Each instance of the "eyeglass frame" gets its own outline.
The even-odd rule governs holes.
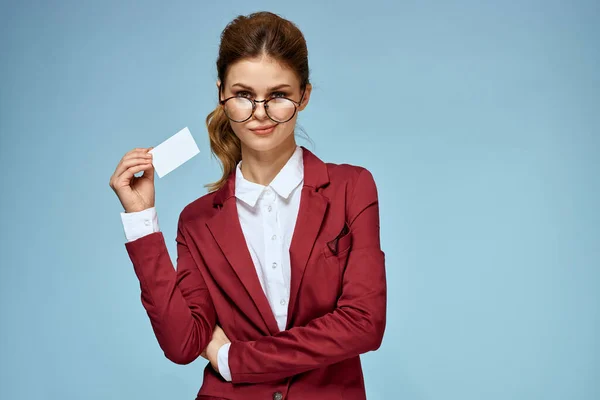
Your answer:
[[[233,98],[243,98],[248,100],[252,102],[252,109],[251,113],[249,117],[241,121],[237,121],[229,117],[225,111],[225,114],[228,119],[234,122],[239,123],[247,121],[252,118],[256,109],[256,103],[264,103],[265,113],[270,120],[277,123],[285,123],[289,121],[296,115],[298,107],[301,106],[306,90],[305,86],[299,103],[287,97],[273,97],[268,99],[258,100],[249,98],[237,95],[232,96],[223,100],[219,100],[219,104],[224,107],[225,102]],[[291,101],[294,105],[294,112],[288,120],[284,121],[277,121],[272,118],[271,117],[268,112],[268,107],[267,103],[274,99],[280,99],[282,98]],[[219,98],[221,93],[219,92]]]

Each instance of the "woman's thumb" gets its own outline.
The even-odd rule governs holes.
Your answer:
[[[154,180],[154,170],[155,172],[154,166],[152,161],[151,163],[147,169],[145,169],[142,175],[148,178],[153,182]],[[155,147],[149,147],[148,150],[150,150],[154,148]]]

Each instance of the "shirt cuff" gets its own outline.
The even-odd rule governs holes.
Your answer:
[[[159,226],[157,213],[155,207],[151,207],[138,212],[120,212],[126,239],[130,242],[142,237],[160,230]]]
[[[219,372],[225,380],[231,382],[232,379],[228,361],[229,349],[232,343],[227,343],[219,348],[217,356],[217,361]]]

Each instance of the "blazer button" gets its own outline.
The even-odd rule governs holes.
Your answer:
[[[283,398],[283,396],[281,392],[275,392],[273,395],[273,400],[282,400]]]

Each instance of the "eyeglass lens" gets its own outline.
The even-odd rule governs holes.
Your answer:
[[[285,98],[272,98],[267,103],[263,103],[267,115],[273,120],[279,122],[285,122],[292,118],[295,112],[295,106],[293,102]],[[250,99],[242,97],[234,97],[225,102],[225,112],[229,118],[235,121],[243,121],[249,119],[252,113],[253,105],[252,101]]]

